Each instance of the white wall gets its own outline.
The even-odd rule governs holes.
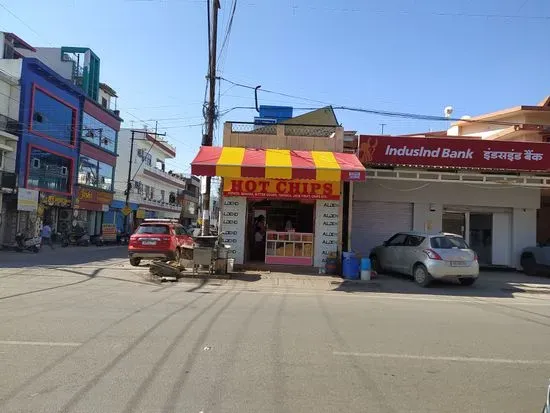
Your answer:
[[[493,223],[493,264],[506,265],[519,268],[519,258],[522,248],[536,244],[536,211],[540,206],[540,189],[536,188],[508,187],[475,185],[455,183],[433,183],[375,179],[371,179],[366,182],[354,184],[354,200],[394,202],[404,202],[413,203],[413,230],[436,232],[442,230],[442,222],[443,210],[445,206],[456,206],[471,207],[472,211],[485,208],[494,208]]]
[[[520,255],[522,250],[526,247],[536,245],[536,233],[537,231],[536,226],[537,218],[535,209],[526,209],[516,208],[513,211],[512,226],[512,265],[519,269],[521,268],[520,263]]]

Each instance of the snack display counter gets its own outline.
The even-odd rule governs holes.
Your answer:
[[[284,232],[266,231],[266,242],[265,263],[270,264],[279,264],[313,266],[313,241],[314,237],[313,233]]]

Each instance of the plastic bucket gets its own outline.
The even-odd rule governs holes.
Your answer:
[[[328,258],[326,259],[325,268],[325,273],[331,275],[336,275],[338,271],[337,266],[337,258],[333,257],[335,258]]]
[[[343,259],[352,258],[350,257],[355,257],[355,252],[351,251],[347,252],[344,252],[342,253],[343,257]]]
[[[232,273],[234,270],[234,258],[228,258],[227,261],[227,273]]]
[[[369,258],[368,257],[365,257],[361,258],[361,271],[364,271],[371,270],[371,262]]]
[[[359,278],[360,260],[356,257],[352,257],[344,258],[342,269],[344,279],[350,279],[354,280]]]

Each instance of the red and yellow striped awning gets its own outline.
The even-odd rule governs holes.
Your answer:
[[[203,146],[191,164],[191,174],[202,176],[218,176],[228,178],[238,178],[242,177],[253,178],[280,179],[310,179],[322,181],[364,181],[366,170],[354,154],[317,151],[307,151],[280,149],[262,149],[231,147],[211,147]]]

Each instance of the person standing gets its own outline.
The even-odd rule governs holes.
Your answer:
[[[47,244],[52,248],[50,249],[54,249],[54,248],[51,237],[52,233],[51,225],[50,227],[49,223],[45,223],[42,228],[41,233],[42,242],[43,244]]]

